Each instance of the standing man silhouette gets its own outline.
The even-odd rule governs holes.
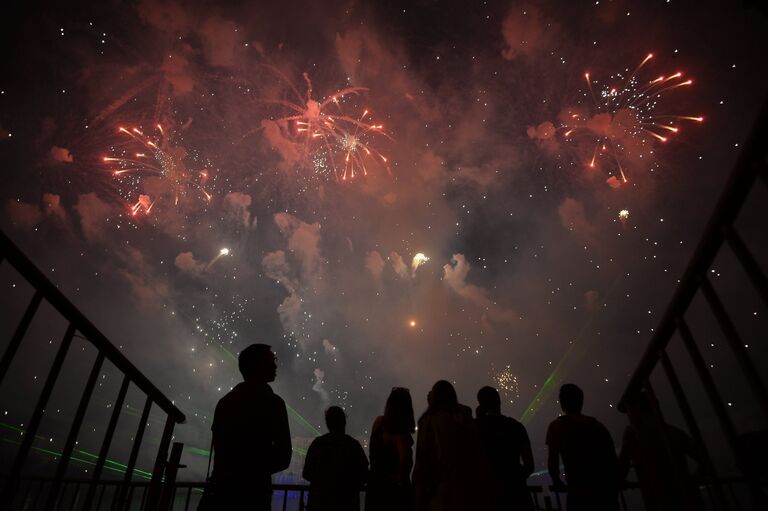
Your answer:
[[[581,413],[584,399],[583,391],[574,384],[563,384],[558,395],[563,414],[549,425],[546,437],[546,442],[549,448],[548,471],[556,491],[567,491],[567,511],[614,511],[618,509],[618,461],[612,437],[603,424],[593,417],[586,416]],[[566,477],[567,486],[561,481],[559,465],[561,457]]]
[[[263,344],[252,344],[240,352],[238,366],[244,380],[222,398],[217,404],[212,427],[213,435],[214,467],[211,479],[214,504],[211,509],[237,510],[242,509],[265,511],[271,510],[271,475],[287,468],[290,463],[292,448],[285,402],[274,393],[268,384],[276,379],[277,359],[270,346]]]
[[[342,408],[332,405],[325,411],[325,418],[329,433],[315,439],[308,448],[302,475],[310,484],[308,509],[312,511],[360,511],[360,492],[364,488],[368,473],[368,460],[362,447],[358,441],[345,433],[346,415]]]

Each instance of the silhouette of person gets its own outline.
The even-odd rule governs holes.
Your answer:
[[[493,496],[492,481],[469,407],[459,404],[454,387],[448,381],[440,380],[432,388],[428,409],[419,419],[415,464],[413,477],[416,511],[463,511],[473,509],[488,509]]]
[[[651,396],[642,391],[632,402],[629,411],[632,424],[625,429],[619,460],[621,480],[625,480],[632,464],[635,469],[646,509],[665,511],[670,510],[703,509],[704,505],[696,484],[689,472],[687,457],[691,458],[700,466],[699,452],[690,436],[682,430],[666,423],[661,423],[656,417]]]
[[[411,397],[407,388],[395,387],[391,392],[386,402],[384,415],[376,418],[372,427],[369,447],[370,461],[370,473],[365,502],[365,511],[409,511],[412,507],[412,490],[410,475],[413,464],[413,434],[415,430],[415,421]]]
[[[308,511],[360,511],[360,492],[366,483],[368,472],[368,460],[359,442],[345,433],[346,416],[342,408],[332,405],[325,411],[325,419],[329,432],[315,439],[311,444],[307,452],[302,475],[310,484]]]
[[[267,511],[271,509],[271,475],[289,467],[292,450],[288,420],[284,401],[272,391],[268,383],[275,380],[277,368],[276,357],[269,346],[264,344],[252,344],[240,352],[238,366],[244,380],[218,401],[215,411],[212,427],[213,437],[214,467],[211,479],[214,506],[208,505],[212,509],[233,510],[242,509]]]
[[[564,413],[549,425],[546,440],[549,449],[548,470],[556,491],[567,491],[567,511],[597,511],[618,509],[618,462],[613,441],[606,427],[593,417],[586,416],[581,413],[584,398],[582,390],[574,384],[564,384],[561,388],[559,394],[560,405]],[[567,486],[561,481],[559,467],[560,457],[564,466]]]
[[[477,395],[478,403],[476,410],[476,424],[481,443],[485,448],[486,457],[489,461],[497,492],[496,509],[533,510],[533,503],[525,481],[534,470],[533,455],[528,435],[524,426],[516,420],[501,414],[501,400],[498,392],[494,387],[486,386],[479,390]]]

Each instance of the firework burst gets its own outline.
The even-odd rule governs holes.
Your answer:
[[[175,205],[186,198],[210,202],[212,196],[205,187],[209,177],[208,169],[191,170],[187,164],[190,159],[186,150],[182,146],[173,144],[168,133],[158,123],[156,136],[150,137],[137,127],[130,128],[118,127],[118,133],[131,139],[129,144],[113,148],[112,155],[103,158],[113,176],[119,181],[122,190],[121,195],[132,204],[131,211],[134,216],[140,213],[149,214],[159,200],[169,200]]]
[[[507,364],[504,368],[492,375],[492,378],[494,383],[498,389],[503,399],[509,403],[514,403],[519,397],[519,388],[517,376],[511,371],[511,366]]]
[[[276,119],[277,124],[286,126],[291,137],[299,141],[303,148],[306,160],[311,161],[311,167],[316,175],[323,176],[332,175],[336,179],[342,181],[350,180],[361,175],[367,175],[369,167],[374,163],[383,167],[389,172],[388,160],[374,145],[374,136],[392,139],[384,130],[382,124],[375,124],[370,120],[371,114],[367,108],[359,115],[348,114],[344,109],[344,103],[352,97],[364,94],[369,89],[361,87],[350,87],[339,90],[321,101],[314,99],[312,82],[307,73],[302,74],[306,85],[306,94],[301,94],[296,86],[292,84],[284,74],[275,68],[269,68],[288,84],[294,99],[266,100],[271,103],[287,108],[290,113]]]
[[[569,108],[561,114],[559,128],[566,142],[591,141],[591,157],[586,165],[590,168],[597,168],[601,160],[607,160],[615,172],[608,179],[608,184],[616,188],[628,182],[626,161],[652,161],[655,145],[666,142],[680,131],[679,125],[684,121],[702,122],[704,117],[698,116],[664,114],[659,111],[659,102],[668,92],[691,85],[694,81],[683,78],[682,72],[659,76],[651,81],[638,78],[639,73],[654,56],[650,54],[630,73],[618,73],[610,77],[619,85],[602,86],[591,77],[590,73],[585,73],[587,92],[591,99],[591,108]]]

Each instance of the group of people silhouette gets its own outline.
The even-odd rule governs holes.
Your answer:
[[[346,415],[341,407],[332,406],[324,412],[328,433],[315,439],[308,449],[302,476],[310,483],[309,511],[360,511],[360,491],[366,489],[365,511],[460,511],[480,509],[533,510],[534,504],[525,482],[534,470],[533,454],[526,429],[518,420],[502,415],[499,391],[487,386],[479,389],[474,418],[470,407],[459,403],[452,383],[442,380],[435,382],[427,397],[428,407],[416,423],[409,389],[394,387],[385,402],[384,413],[373,421],[369,446],[370,463],[360,443],[345,433]],[[267,385],[276,378],[277,358],[267,344],[252,344],[239,354],[239,368],[245,380],[222,398],[216,408],[212,427],[214,468],[199,509],[244,510],[271,510],[271,475],[289,467],[292,449],[285,402]],[[564,384],[558,394],[563,414],[550,424],[545,438],[548,449],[548,469],[555,491],[567,493],[567,510],[617,510],[619,489],[633,459],[640,459],[645,434],[629,429],[625,437],[625,448],[618,457],[609,431],[596,419],[582,414],[583,392],[575,384]],[[561,463],[566,479],[561,479]],[[414,433],[417,437],[414,457]]]

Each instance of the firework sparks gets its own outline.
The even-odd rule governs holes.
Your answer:
[[[629,219],[630,213],[628,209],[623,209],[618,213],[618,217],[621,222],[624,223]]]
[[[206,271],[210,269],[216,262],[222,258],[227,256],[230,255],[230,249],[225,247],[225,248],[220,249],[219,253],[212,259],[208,263],[205,268]]]
[[[507,365],[501,370],[493,375],[493,381],[505,401],[509,403],[514,403],[519,397],[519,391],[518,378],[511,370],[511,366]]]
[[[103,158],[103,162],[109,166],[111,172],[127,190],[125,198],[133,203],[131,210],[133,216],[141,212],[149,214],[159,199],[169,199],[177,206],[180,200],[189,197],[197,198],[209,202],[213,196],[206,190],[205,185],[209,177],[207,170],[191,171],[186,164],[187,152],[183,147],[172,144],[169,136],[159,123],[156,127],[159,135],[155,137],[146,136],[143,131],[136,127],[130,129],[122,127],[117,128],[120,134],[130,137],[133,148],[123,148],[112,155]],[[138,190],[146,190],[144,179],[149,177],[158,180],[159,186],[152,186],[154,197],[148,193],[140,193],[137,200],[130,197]]]
[[[431,259],[423,253],[417,253],[412,260],[411,267],[411,271],[412,277],[415,277],[416,271],[419,267],[429,261]]]
[[[373,162],[384,167],[389,172],[388,159],[373,146],[373,135],[382,136],[391,140],[390,136],[384,131],[383,125],[370,122],[370,112],[367,108],[358,116],[348,115],[343,108],[343,103],[352,96],[359,96],[369,90],[362,87],[351,87],[339,90],[322,101],[315,100],[312,96],[313,89],[312,82],[307,73],[302,74],[306,84],[306,93],[302,95],[284,74],[272,67],[267,66],[288,84],[296,100],[269,100],[267,101],[287,108],[291,113],[276,120],[279,124],[287,125],[292,136],[302,141],[307,158],[311,159],[313,168],[316,174],[325,175],[332,172],[335,178],[342,181],[350,180],[360,175],[367,175],[369,166]]]
[[[611,78],[621,83],[617,86],[605,86],[595,92],[597,83],[588,72],[584,75],[592,105],[590,110],[575,108],[561,114],[561,130],[566,141],[572,142],[578,137],[587,137],[593,141],[593,148],[587,166],[595,169],[603,158],[613,163],[615,174],[608,178],[608,184],[615,188],[627,183],[626,161],[635,159],[652,160],[654,144],[667,142],[671,136],[680,133],[679,124],[683,121],[703,122],[703,117],[697,116],[663,114],[658,111],[659,101],[668,91],[692,85],[693,80],[683,78],[683,72],[660,76],[650,81],[638,79],[638,74],[653,57],[650,53],[630,74],[616,73]]]

